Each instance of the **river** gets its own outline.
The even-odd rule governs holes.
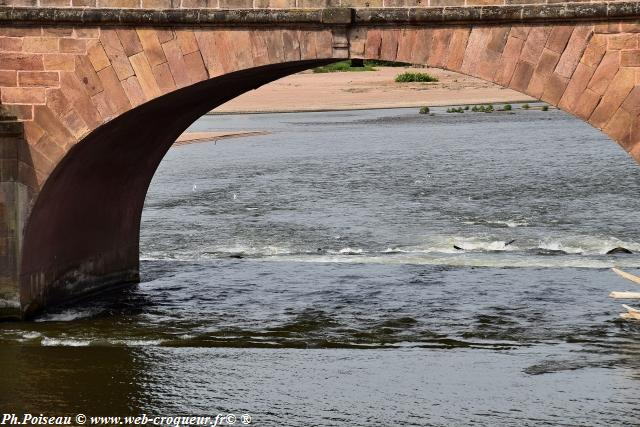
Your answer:
[[[144,208],[141,235],[141,283],[131,289],[44,314],[32,322],[0,323],[1,412],[57,414],[122,415],[250,414],[254,425],[582,425],[636,424],[640,411],[640,325],[620,320],[621,304],[608,298],[609,291],[635,288],[608,270],[614,265],[636,273],[640,255],[605,255],[608,250],[620,245],[640,254],[640,167],[613,142],[588,125],[557,110],[519,109],[509,112],[451,114],[433,107],[434,115],[420,115],[413,109],[313,113],[204,116],[191,127],[195,131],[264,130],[268,135],[172,147],[153,180]]]

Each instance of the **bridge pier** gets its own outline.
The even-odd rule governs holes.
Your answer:
[[[23,125],[13,117],[0,117],[0,260],[0,319],[13,319],[21,317],[19,282],[19,267],[22,243],[23,230],[27,218],[31,196],[31,192],[28,186],[21,182],[21,171],[19,155],[21,145],[25,144],[23,132]]]

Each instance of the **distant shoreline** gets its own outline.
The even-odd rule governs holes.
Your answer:
[[[175,141],[174,146],[178,146],[206,142],[215,142],[219,140],[265,135],[272,133],[267,131],[206,131],[204,132],[185,132]],[[213,116],[235,115],[248,114],[290,114],[301,113],[324,112],[351,111],[393,109],[418,108],[426,104],[419,105],[391,106],[381,106],[350,108],[342,108],[311,110],[260,111],[231,111],[219,112],[213,111],[206,114]],[[517,99],[511,100],[489,101],[482,103],[432,104],[427,104],[428,107],[452,107],[456,106],[460,107],[487,104],[517,104],[532,103],[539,102],[536,100],[531,101],[528,99]]]
[[[541,102],[528,97],[519,99],[509,99],[496,101],[488,100],[483,102],[457,103],[426,103],[403,105],[396,105],[390,106],[384,105],[360,106],[354,107],[350,106],[318,109],[299,109],[277,110],[261,110],[221,111],[212,110],[205,115],[216,116],[250,114],[284,114],[303,113],[326,112],[352,111],[371,110],[396,109],[419,108],[423,106],[432,107],[446,107],[469,106],[487,104],[519,104]]]
[[[537,100],[515,91],[481,80],[461,74],[433,68],[389,67],[376,67],[376,71],[318,73],[304,72],[285,77],[239,96],[208,113],[209,115],[321,112],[403,108],[442,107],[487,104],[536,102]],[[397,75],[406,71],[417,72],[425,72],[437,78],[438,82],[418,83],[398,83],[394,81]]]

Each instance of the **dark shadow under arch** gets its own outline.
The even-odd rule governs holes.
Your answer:
[[[337,61],[335,58],[289,62],[252,68],[223,75],[172,92],[132,109],[95,130],[74,146],[56,167],[44,185],[34,205],[25,229],[20,274],[20,290],[22,309],[25,316],[33,315],[46,306],[67,302],[119,285],[138,281],[140,220],[146,193],[152,178],[163,157],[179,135],[200,117],[220,105],[248,91],[288,75]]]

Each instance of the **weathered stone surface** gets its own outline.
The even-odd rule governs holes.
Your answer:
[[[90,48],[89,47],[87,54],[92,64],[95,71],[99,71],[111,65],[111,62],[105,51],[103,47],[100,43],[97,43]]]
[[[559,107],[567,111],[577,111],[580,98],[586,89],[589,82],[595,71],[595,69],[581,62],[577,67],[571,79],[568,84],[564,94],[559,103]]]
[[[546,88],[550,83],[549,79],[560,59],[560,54],[549,49],[545,48],[542,53],[528,86],[528,93],[537,98],[541,98]]]
[[[153,67],[159,65],[167,61],[160,44],[156,31],[152,29],[138,29],[137,32],[145,54],[149,63]]]
[[[546,48],[557,53],[563,53],[572,34],[574,30],[574,26],[570,25],[559,25],[553,27],[549,36],[546,44]]]
[[[536,64],[543,50],[551,31],[551,27],[545,26],[538,26],[533,28],[529,31],[521,53],[520,59],[529,63],[530,64]]]
[[[59,86],[59,75],[57,72],[27,71],[18,71],[18,85],[21,86],[44,87],[55,87]]]
[[[530,81],[533,74],[534,68],[531,64],[525,61],[519,61],[516,65],[512,79],[509,86],[514,89],[519,91],[525,93]]]
[[[124,91],[116,72],[113,67],[107,67],[97,72],[103,87],[107,103],[109,107],[112,116],[120,114],[130,109],[131,105]]]
[[[125,93],[131,105],[135,107],[144,103],[146,99],[145,95],[136,76],[132,76],[122,82],[122,86]]]
[[[146,99],[152,99],[160,95],[161,93],[152,71],[151,67],[144,52],[137,53],[129,58],[139,82]]]
[[[495,78],[495,82],[503,86],[508,86],[512,80],[524,42],[522,38],[512,37],[513,29],[512,29],[506,43]]]
[[[380,56],[387,58],[393,58],[394,62],[397,58],[398,46],[398,39],[400,34],[400,30],[396,29],[391,30],[387,30],[382,33],[380,49]]]
[[[82,54],[86,53],[87,47],[86,40],[82,39],[61,38],[60,40],[59,49],[61,53],[65,53]]]
[[[557,65],[555,72],[560,76],[567,78],[571,77],[586,48],[593,30],[593,26],[577,26],[574,30],[567,44]]]
[[[101,31],[99,45],[106,54],[117,75],[120,80],[123,80],[133,75],[134,72],[120,39],[116,31],[112,29],[105,29]]]
[[[45,71],[75,71],[75,56],[68,54],[46,54],[42,56]]]
[[[544,88],[544,92],[540,98],[544,101],[553,105],[558,105],[558,104],[564,93],[568,84],[569,78],[560,75],[556,73],[552,73],[549,77],[547,83]]]
[[[635,83],[635,70],[626,68],[620,68],[608,86],[600,102],[590,117],[589,122],[595,126],[602,128],[606,123],[616,112],[624,100],[634,87]]]
[[[23,45],[23,38],[17,37],[0,37],[0,52],[21,52]]]
[[[602,60],[598,65],[592,78],[587,87],[598,94],[604,94],[610,82],[615,75],[619,67],[620,61],[620,56],[619,52],[612,51],[605,54]]]
[[[621,66],[626,67],[640,67],[640,49],[635,49],[633,50],[626,50],[621,52]]]
[[[460,28],[453,31],[451,42],[446,64],[446,67],[450,69],[461,69],[466,48],[470,33],[470,30],[465,28]]]
[[[31,88],[6,87],[2,89],[0,97],[2,104],[30,104],[35,105],[40,104],[44,104],[46,99],[45,96],[45,89],[41,87]]]
[[[5,71],[0,71],[0,87],[13,87],[17,86],[17,71],[13,70],[3,70]]]
[[[0,52],[0,68],[7,70],[44,70],[43,60],[43,56],[29,53],[8,53]]]
[[[23,43],[23,48],[22,46],[24,52],[39,53],[54,53],[59,51],[60,38],[55,37],[25,37]]]

